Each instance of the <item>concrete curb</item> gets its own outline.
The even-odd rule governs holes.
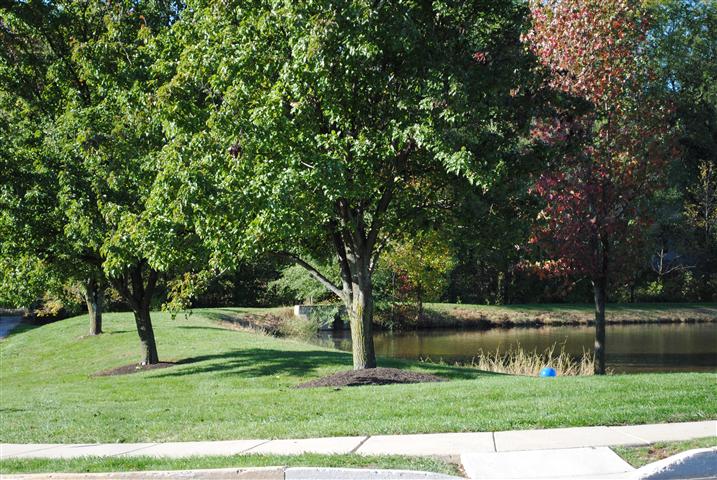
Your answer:
[[[95,473],[52,473],[1,475],[4,480],[100,480],[115,479],[120,480],[165,479],[249,480],[466,480],[460,477],[454,477],[430,472],[403,470],[390,470],[334,468],[290,467],[275,467],[245,468],[240,469],[234,468],[191,470],[156,471],[117,472]]]

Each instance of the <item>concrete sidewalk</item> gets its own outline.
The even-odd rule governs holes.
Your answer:
[[[465,454],[491,453],[630,445],[646,445],[659,441],[672,441],[711,437],[715,437],[717,444],[717,420],[696,422],[609,427],[605,426],[497,432],[453,433],[315,438],[290,440],[249,440],[119,444],[0,444],[0,460],[11,458],[74,458],[88,456],[146,456],[179,458],[195,456],[224,456],[259,453],[263,454],[294,455],[303,453],[340,454],[354,453],[370,455],[456,456]]]
[[[626,462],[608,447],[581,448],[483,453],[466,454],[461,455],[461,463],[468,478],[478,480],[678,480],[700,480],[717,479],[717,447],[701,449],[696,449],[681,453],[636,469]]]
[[[461,455],[461,462],[468,477],[472,479],[491,480],[526,480],[549,479],[608,479],[623,478],[636,469],[626,462],[608,447],[590,447],[583,448],[480,453],[465,454]]]

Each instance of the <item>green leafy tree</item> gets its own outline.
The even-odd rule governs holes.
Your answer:
[[[417,305],[417,313],[419,320],[423,313],[423,303],[427,301],[437,301],[444,292],[448,284],[448,276],[455,265],[455,260],[452,249],[444,237],[435,231],[420,234],[402,241],[394,243],[384,257],[385,262],[394,273],[397,281],[397,296],[399,300],[407,300]]]
[[[346,305],[351,322],[354,369],[376,367],[371,329],[374,303],[372,277],[382,248],[392,236],[418,228],[414,221],[441,178],[459,175],[469,178],[474,186],[488,187],[505,168],[504,160],[514,129],[514,104],[519,102],[520,70],[516,70],[523,57],[518,38],[525,7],[514,2],[377,2],[362,0],[333,1],[191,2],[176,33],[183,46],[177,75],[166,88],[166,127],[173,144],[166,154],[167,188],[215,253],[211,267],[236,263],[236,257],[276,253],[300,265]],[[314,258],[322,261],[333,258],[339,267],[341,282],[335,283],[305,259]]]
[[[53,131],[53,123],[63,102],[68,101],[62,82],[68,78],[70,55],[69,45],[62,42],[61,37],[69,35],[73,27],[65,16],[51,16],[52,7],[38,2],[24,3],[16,2],[0,9],[0,42],[3,47],[0,57],[0,126],[2,146],[0,165],[6,180],[0,186],[0,229],[4,232],[0,242],[2,284],[7,287],[0,294],[8,304],[27,306],[49,290],[59,290],[67,281],[84,284],[90,319],[90,335],[99,334],[102,330],[101,316],[102,274],[99,257],[90,253],[89,249],[64,237],[65,222],[58,192],[58,155],[52,146],[47,132]]]
[[[3,113],[3,161],[12,171],[13,184],[3,184],[2,218],[15,233],[3,239],[6,254],[33,257],[62,279],[88,279],[87,285],[96,285],[106,279],[133,311],[143,351],[142,362],[149,365],[159,361],[149,308],[162,272],[171,277],[183,266],[195,259],[191,233],[180,229],[171,214],[149,200],[159,167],[157,155],[164,144],[163,128],[156,114],[156,89],[167,71],[157,67],[158,60],[171,53],[171,43],[163,43],[163,37],[178,15],[179,5],[170,1],[146,1],[92,2],[67,0],[14,2],[0,10],[3,48],[1,70]]]
[[[707,219],[710,211],[710,178],[717,169],[717,74],[717,3],[712,0],[657,0],[649,2],[652,22],[649,34],[648,53],[656,73],[651,87],[662,90],[675,106],[678,127],[680,150],[669,171],[670,201],[665,203],[672,215],[663,215],[659,223],[666,225],[655,232],[657,241],[656,251],[660,251],[664,243],[693,267],[690,271],[696,276],[698,288],[691,289],[698,299],[708,299],[716,294],[711,283],[717,269],[717,250],[710,238]]]

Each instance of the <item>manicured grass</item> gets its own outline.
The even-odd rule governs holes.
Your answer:
[[[641,467],[645,465],[685,451],[700,448],[717,447],[717,436],[705,438],[685,441],[673,442],[658,442],[648,446],[628,447],[615,447],[612,449],[626,461],[636,468]]]
[[[304,467],[324,467],[394,469],[425,471],[454,475],[461,475],[458,465],[434,458],[424,457],[388,456],[338,455],[303,454],[292,456],[265,455],[207,456],[178,459],[143,457],[87,457],[76,459],[13,459],[5,460],[0,463],[0,472],[7,474],[14,473],[34,473],[63,472],[82,473],[160,470],[188,470],[218,468],[238,468],[272,466]]]
[[[541,304],[497,306],[464,304],[432,303],[425,306],[428,315],[424,321],[429,327],[432,322],[436,326],[459,325],[469,325],[473,323],[488,322],[500,325],[511,322],[516,324],[540,322],[546,324],[585,324],[594,320],[594,306],[590,304]],[[717,321],[717,303],[638,303],[636,304],[609,304],[606,308],[606,322],[611,323],[649,323],[699,321]]]
[[[183,362],[170,368],[112,377],[92,377],[93,373],[139,361],[139,345],[131,314],[106,314],[106,333],[98,337],[82,337],[88,328],[86,315],[35,328],[25,326],[0,343],[0,405],[1,411],[0,442],[23,443],[73,443],[285,438],[348,435],[500,430],[717,419],[717,397],[714,373],[645,374],[545,379],[490,374],[466,368],[382,359],[378,364],[433,373],[453,380],[445,383],[298,390],[292,387],[309,379],[351,368],[351,355],[294,340],[276,338],[247,331],[226,330],[199,311],[187,318],[180,314],[174,321],[165,313],[153,314],[161,360]]]

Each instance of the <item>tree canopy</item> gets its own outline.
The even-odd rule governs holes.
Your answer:
[[[178,73],[165,90],[168,99],[167,124],[172,143],[165,156],[172,164],[170,188],[181,192],[176,202],[186,208],[221,265],[225,255],[277,253],[302,265],[347,305],[351,317],[355,368],[375,366],[371,334],[372,297],[370,280],[382,247],[396,231],[409,231],[423,205],[438,197],[449,176],[464,176],[477,186],[487,189],[507,167],[511,152],[520,77],[516,73],[523,56],[518,37],[523,8],[519,3],[478,1],[459,3],[407,2],[378,2],[347,0],[336,2],[190,2],[186,22],[177,29],[183,45]],[[316,258],[334,257],[340,268],[341,284],[334,284],[305,260],[309,256]]]
[[[68,0],[52,2],[16,2],[0,11],[3,49],[1,71],[4,126],[9,130],[3,134],[3,159],[16,182],[3,185],[3,220],[9,228],[2,240],[3,250],[14,259],[31,258],[62,281],[99,277],[110,282],[136,314],[138,332],[143,345],[145,364],[159,361],[149,314],[150,304],[162,270],[171,275],[184,266],[179,260],[192,259],[191,234],[179,231],[163,216],[155,215],[149,198],[160,166],[157,155],[165,144],[163,127],[157,115],[156,91],[166,73],[156,67],[168,48],[163,35],[168,32],[180,8],[176,3],[155,1],[89,2]],[[170,268],[151,262],[158,250],[170,250],[175,243],[183,248]]]

